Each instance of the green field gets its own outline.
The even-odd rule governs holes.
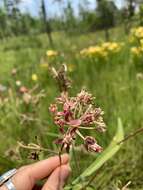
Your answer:
[[[53,142],[58,133],[57,127],[52,123],[52,119],[48,107],[59,94],[56,84],[47,68],[41,68],[42,60],[47,61],[52,66],[66,63],[69,69],[68,73],[73,82],[73,86],[70,91],[73,96],[84,87],[94,94],[96,97],[95,103],[103,109],[105,113],[104,118],[107,125],[107,131],[103,134],[90,133],[95,136],[99,143],[106,148],[115,134],[117,127],[117,118],[120,117],[123,123],[125,135],[129,134],[142,126],[143,122],[143,79],[142,75],[143,69],[142,57],[134,58],[130,50],[133,45],[129,43],[128,36],[125,36],[123,31],[119,28],[110,31],[112,39],[111,41],[123,42],[124,44],[119,52],[111,54],[107,59],[91,57],[82,57],[79,53],[82,49],[92,45],[101,44],[104,40],[104,34],[100,32],[69,37],[61,33],[54,33],[54,47],[50,47],[46,34],[37,36],[21,37],[13,37],[0,42],[0,84],[6,87],[6,91],[0,91],[0,173],[12,167],[32,162],[28,157],[29,151],[20,150],[20,155],[15,151],[17,146],[17,141],[23,141],[24,145],[32,142],[36,143],[35,136],[37,136],[43,147],[54,149],[56,148]],[[130,181],[129,189],[138,190],[143,189],[143,153],[142,148],[143,142],[142,133],[124,143],[119,152],[101,168],[93,182],[94,189],[104,190],[108,190],[120,189]],[[32,96],[35,97],[43,90],[44,95],[37,104],[31,103],[26,104],[23,100],[23,96],[18,91],[18,86],[16,86],[16,81],[21,81],[22,85],[30,89],[37,85],[36,91],[33,91]],[[83,160],[80,158],[81,154],[77,154],[77,160],[79,160],[80,170],[72,173],[72,178],[78,176],[98,155],[88,154],[82,155]],[[51,59],[45,58],[47,49],[53,49],[59,52],[58,57]],[[34,74],[38,75],[38,80],[34,81],[30,78]],[[15,76],[10,73],[14,67],[18,70]],[[47,158],[48,154],[45,153],[41,155],[40,159]],[[76,167],[73,160],[72,165],[74,171]]]

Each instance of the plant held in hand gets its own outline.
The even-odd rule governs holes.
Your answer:
[[[103,116],[104,112],[100,108],[96,107],[94,102],[95,98],[92,94],[89,93],[85,90],[84,89],[79,92],[75,97],[70,97],[69,93],[67,89],[69,84],[67,81],[69,81],[66,77],[66,69],[61,71],[57,71],[53,68],[54,73],[55,77],[58,80],[58,84],[62,84],[62,86],[60,86],[61,92],[60,96],[56,99],[55,103],[50,105],[49,109],[53,116],[54,123],[59,127],[59,130],[62,134],[62,138],[56,140],[56,143],[61,145],[61,152],[65,149],[68,153],[70,149],[70,148],[77,137],[78,136],[83,140],[85,148],[89,151],[96,152],[100,152],[102,151],[102,147],[97,144],[97,142],[94,137],[90,136],[86,136],[84,137],[81,132],[81,128],[83,130],[91,129],[96,130],[100,132],[104,132],[106,128],[106,126],[103,120]]]

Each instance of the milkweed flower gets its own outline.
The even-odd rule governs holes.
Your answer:
[[[55,104],[51,104],[49,108],[49,109],[51,113],[56,113],[57,111],[57,105]]]
[[[101,152],[102,151],[102,147],[98,145],[96,140],[94,140],[96,139],[90,136],[86,136],[85,139],[85,147],[88,151],[95,152]]]
[[[21,86],[19,90],[19,92],[23,94],[28,92],[29,90],[27,87],[23,86]]]
[[[80,136],[84,142],[85,146],[88,151],[100,152],[103,149],[97,144],[96,139],[95,141],[93,137],[85,137],[81,134],[80,130],[93,129],[101,132],[105,132],[106,126],[103,120],[103,116],[104,112],[99,108],[95,106],[94,101],[95,98],[89,93],[85,90],[81,90],[75,97],[70,97],[69,98],[68,93],[61,93],[60,97],[56,98],[56,102],[55,103],[50,105],[49,109],[53,116],[54,123],[58,126],[63,135],[63,137],[62,138],[57,140],[57,144],[61,144],[61,150],[66,149],[68,152],[73,142],[76,138],[78,136]]]

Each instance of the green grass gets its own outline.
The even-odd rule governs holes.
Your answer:
[[[7,85],[9,90],[0,94],[1,99],[8,97],[9,101],[4,103],[0,103],[0,173],[11,167],[31,162],[27,157],[27,152],[21,153],[23,160],[19,159],[14,151],[18,140],[25,142],[23,143],[36,142],[34,137],[38,135],[44,147],[55,148],[52,142],[55,138],[53,134],[57,133],[57,129],[52,123],[48,108],[49,105],[59,93],[55,83],[48,71],[39,67],[41,58],[45,56],[46,50],[51,48],[48,43],[47,36],[43,34],[39,36],[21,37],[7,39],[0,44],[0,84]],[[78,55],[80,49],[104,41],[104,34],[100,32],[69,37],[61,33],[56,33],[53,35],[55,44],[54,48],[64,54],[53,62],[63,62],[74,65],[74,71],[68,73],[73,81],[73,89],[71,89],[71,94],[78,92],[82,87],[86,87],[90,91],[96,96],[96,102],[105,112],[105,119],[108,129],[105,134],[97,135],[97,139],[104,148],[109,144],[116,130],[117,117],[121,117],[126,135],[142,126],[143,120],[143,81],[136,78],[136,74],[143,71],[143,67],[137,68],[135,63],[131,61],[131,58],[127,38],[121,29],[115,29],[110,31],[113,37],[113,40],[124,41],[126,44],[120,53],[112,57],[106,62],[80,58]],[[142,149],[143,141],[142,135],[139,136],[126,142],[118,153],[101,168],[93,184],[96,190],[117,189],[117,186],[122,187],[129,181],[131,181],[130,189],[137,190],[143,189],[143,153]],[[20,103],[21,95],[16,93],[17,88],[15,85],[15,80],[20,80],[23,84],[30,88],[34,86],[35,82],[31,81],[31,75],[36,72],[39,78],[38,82],[39,86],[35,94],[44,88],[46,97],[40,100],[39,104],[35,106],[30,105],[26,106],[22,103]],[[80,160],[81,171],[73,173],[72,177],[76,177],[82,171],[96,158],[91,155],[82,155],[83,159]],[[28,113],[34,118],[38,118],[38,120],[30,121],[22,124],[18,113]],[[19,69],[18,73],[15,77],[11,75],[11,70],[15,67]],[[78,161],[81,155],[77,156]],[[46,154],[40,158],[46,157]]]

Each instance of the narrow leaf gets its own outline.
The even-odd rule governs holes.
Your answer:
[[[124,139],[124,133],[122,123],[120,118],[118,118],[118,123],[116,135],[114,137],[111,143],[98,157],[82,174],[76,179],[74,180],[72,184],[74,185],[80,182],[82,178],[82,180],[83,180],[88,177],[92,175],[94,173],[107,161],[114,156],[116,152],[120,149],[121,146],[122,145],[117,143]]]

